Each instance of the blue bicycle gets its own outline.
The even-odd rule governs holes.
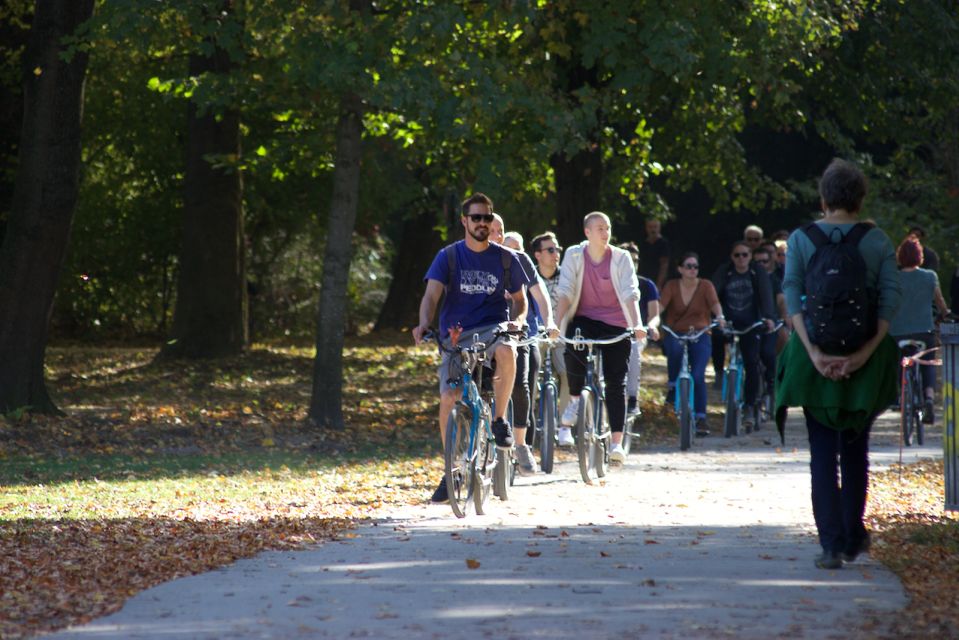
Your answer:
[[[743,401],[743,392],[745,372],[743,359],[740,346],[740,338],[756,329],[765,325],[764,321],[758,321],[743,330],[737,330],[728,325],[723,331],[730,343],[729,363],[724,372],[722,390],[722,398],[726,408],[724,422],[724,434],[727,438],[738,435],[744,430]],[[745,433],[751,432],[754,423],[745,421]]]
[[[552,473],[554,460],[555,449],[557,442],[558,386],[553,372],[552,359],[552,342],[547,342],[542,365],[538,373],[535,391],[536,397],[536,410],[533,416],[533,436],[532,447],[540,451],[540,466],[542,471],[547,474]]]
[[[694,382],[689,363],[689,344],[697,341],[706,333],[719,324],[714,322],[698,331],[691,331],[686,334],[678,334],[669,327],[662,324],[660,328],[666,331],[682,345],[683,351],[680,371],[677,377],[674,396],[675,410],[679,418],[680,434],[680,450],[685,451],[690,448],[693,440],[695,424],[694,417]]]
[[[446,424],[444,455],[444,469],[450,505],[455,515],[460,518],[465,517],[471,501],[477,514],[483,515],[499,461],[492,431],[491,391],[482,391],[486,345],[478,340],[478,335],[474,334],[472,343],[468,346],[456,345],[451,349],[444,346],[438,334],[432,330],[428,330],[422,339],[435,341],[441,351],[461,356],[450,360],[450,387],[462,389],[462,395],[452,409]]]

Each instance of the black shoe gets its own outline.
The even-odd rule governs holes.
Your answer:
[[[865,536],[855,549],[851,551],[844,551],[841,555],[842,560],[846,562],[853,562],[860,554],[868,551],[871,545],[871,540],[869,535],[867,532]]]
[[[449,499],[446,482],[445,474],[431,497],[431,502],[436,503],[446,503]]]
[[[695,428],[695,433],[696,437],[706,437],[710,435],[710,432],[708,428],[708,424],[704,418],[701,418],[696,421]]]
[[[511,425],[503,419],[495,419],[492,424],[492,430],[497,447],[512,447],[514,442]]]
[[[837,569],[842,568],[843,561],[839,553],[832,552],[823,552],[821,555],[816,557],[815,562],[815,567],[822,569]]]
[[[922,419],[922,424],[934,424],[934,404],[932,399],[926,399]]]

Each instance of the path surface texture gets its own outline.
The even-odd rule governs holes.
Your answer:
[[[853,626],[865,614],[895,611],[907,603],[897,577],[867,555],[837,571],[816,570],[812,560],[819,551],[809,499],[808,453],[799,411],[793,411],[783,448],[772,425],[755,434],[730,440],[714,436],[697,440],[692,451],[681,453],[674,444],[634,453],[624,466],[613,468],[603,483],[584,485],[574,459],[560,463],[553,474],[518,479],[506,503],[492,496],[485,515],[456,519],[446,505],[408,506],[344,539],[301,552],[270,552],[210,573],[173,581],[137,595],[114,615],[59,633],[56,638],[580,638],[865,638]],[[873,469],[895,462],[900,452],[893,436],[899,414],[886,413],[877,425],[872,452]],[[908,449],[905,460],[942,455],[938,437],[929,446]]]

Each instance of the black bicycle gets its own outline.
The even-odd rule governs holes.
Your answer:
[[[923,340],[904,339],[897,342],[903,356],[901,362],[902,371],[901,378],[900,402],[901,414],[901,428],[903,441],[906,446],[911,446],[914,435],[917,444],[921,446],[924,442],[924,421],[926,413],[925,402],[920,370],[921,364],[935,364],[935,361],[928,361],[921,359],[938,348],[927,349]]]
[[[552,342],[548,340],[542,365],[538,373],[535,392],[536,396],[536,410],[533,417],[533,439],[532,446],[540,452],[540,466],[542,471],[547,474],[552,474],[555,450],[557,443],[558,387],[553,371],[552,360]],[[539,340],[547,340],[541,336]]]

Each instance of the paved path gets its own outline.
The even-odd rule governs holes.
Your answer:
[[[868,611],[891,612],[905,605],[903,590],[894,575],[869,557],[835,572],[815,569],[811,560],[818,551],[809,501],[808,457],[801,423],[790,422],[786,446],[777,452],[778,437],[771,428],[741,439],[706,438],[687,454],[668,446],[633,456],[624,467],[613,469],[605,483],[590,487],[579,481],[574,461],[559,464],[554,475],[519,479],[507,503],[492,498],[486,516],[456,520],[447,506],[415,505],[394,512],[388,520],[356,530],[356,536],[302,552],[270,552],[203,575],[176,580],[135,596],[116,614],[54,636],[60,638],[426,638],[469,637],[510,638],[849,638],[851,621]],[[891,434],[898,413],[881,417],[873,447],[874,466],[887,464],[899,458]],[[938,437],[923,449],[909,449],[907,458],[941,456]]]

